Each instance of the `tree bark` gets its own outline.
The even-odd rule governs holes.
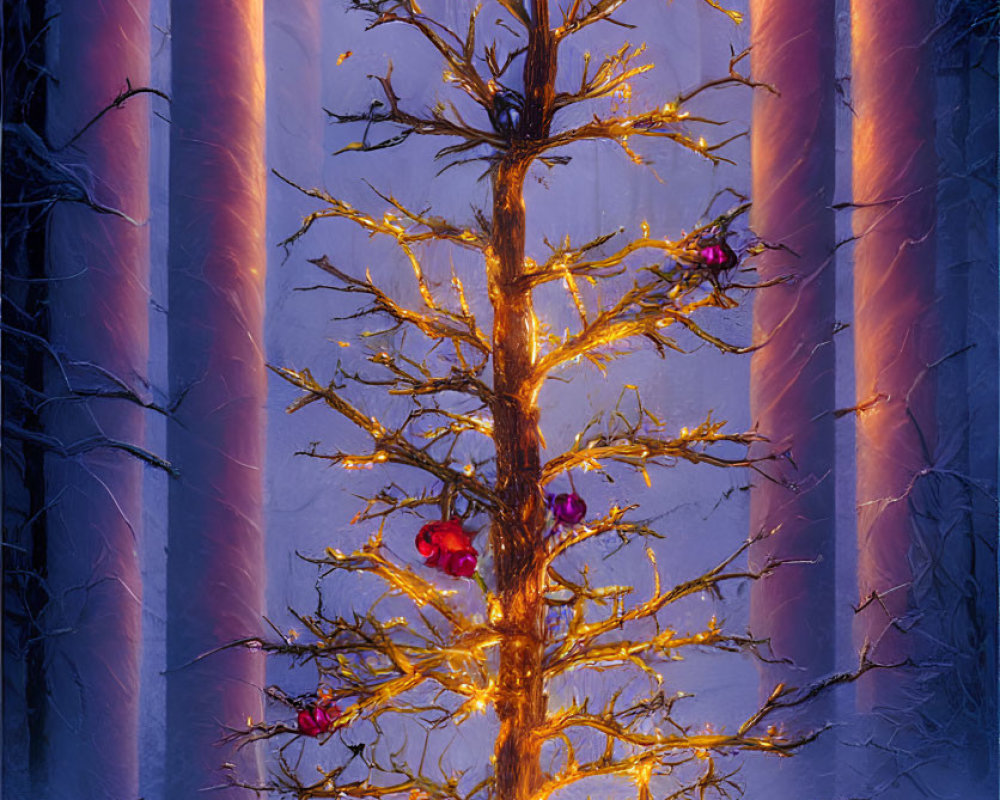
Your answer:
[[[939,434],[937,496],[943,530],[948,531],[948,547],[936,551],[915,588],[915,597],[934,636],[953,649],[954,678],[947,681],[948,691],[938,693],[942,736],[951,744],[949,763],[970,780],[962,788],[966,796],[997,796],[995,742],[997,738],[996,661],[997,562],[992,549],[997,527],[996,489],[997,451],[997,189],[997,77],[980,66],[996,63],[996,36],[975,27],[976,5],[954,2],[937,5],[942,28],[936,50],[937,103],[935,109],[940,177],[937,192],[937,293],[943,358],[936,369]]]
[[[875,656],[895,661],[913,653],[907,637],[889,621],[906,618],[908,587],[912,578],[907,559],[911,543],[914,483],[929,463],[935,440],[933,384],[926,374],[934,340],[934,196],[936,173],[933,118],[926,111],[934,86],[928,39],[935,18],[932,1],[875,3],[856,2],[853,7],[853,102],[856,115],[853,138],[854,229],[858,240],[855,250],[855,316],[857,401],[871,406],[857,415],[859,538],[859,595],[865,600],[873,591],[885,596],[859,616],[859,633],[877,645]],[[899,680],[898,672],[867,682],[862,701],[869,706],[879,702],[879,687]]]
[[[148,215],[149,102],[138,95],[104,116],[58,156],[92,186],[93,200],[130,218],[97,212],[81,204],[62,203],[53,210],[48,244],[50,341],[59,363],[48,362],[47,393],[53,399],[43,416],[46,434],[69,453],[50,452],[46,459],[48,581],[52,590],[44,624],[53,633],[47,641],[48,712],[46,716],[48,793],[50,797],[137,798],[139,761],[138,746],[142,595],[139,552],[142,529],[142,463],[114,443],[143,446],[145,409],[122,394],[143,397],[148,351],[149,244]],[[60,3],[49,90],[48,138],[56,148],[64,145],[131,83],[146,86],[150,70],[149,4],[143,0],[110,0],[100,3]]]
[[[791,663],[761,665],[761,694],[767,696],[780,681],[796,686],[834,670],[835,495],[834,490],[834,379],[835,221],[832,206],[835,172],[834,82],[835,78],[835,0],[751,0],[754,79],[775,87],[777,95],[761,89],[755,94],[751,132],[752,194],[751,228],[767,241],[789,249],[767,250],[754,262],[761,281],[789,277],[789,282],[757,292],[754,302],[754,341],[765,345],[751,357],[750,407],[758,431],[768,439],[766,449],[786,454],[774,471],[775,482],[757,479],[751,494],[751,534],[774,531],[751,549],[751,560],[758,569],[770,559],[796,561],[751,585],[751,629],[755,636],[768,637],[775,656]],[[776,770],[779,779],[812,797],[830,797],[833,791],[831,752],[822,742]],[[822,725],[832,710],[829,698],[800,718],[797,724]]]
[[[526,166],[521,156],[513,154],[502,162],[494,179],[493,253],[488,255],[489,288],[494,308],[494,436],[497,454],[497,493],[510,512],[491,528],[491,545],[494,553],[498,593],[503,611],[497,710],[501,728],[496,745],[497,792],[501,800],[528,797],[540,778],[539,761],[540,746],[532,740],[532,730],[543,723],[545,710],[541,665],[543,639],[543,609],[539,557],[542,547],[544,509],[539,490],[540,460],[537,407],[527,382],[532,371],[535,333],[531,294],[518,285],[524,262],[525,212],[522,193]]]
[[[7,129],[3,141],[4,170],[0,179],[5,206],[2,210],[2,287],[0,316],[6,324],[0,335],[4,380],[0,411],[4,431],[2,476],[3,536],[2,560],[3,586],[2,733],[0,740],[3,790],[13,797],[39,796],[44,782],[44,735],[47,698],[44,639],[40,634],[47,594],[45,464],[40,409],[45,393],[44,369],[48,336],[46,254],[48,230],[38,219],[37,208],[13,206],[15,201],[30,194],[34,177],[28,163],[16,163],[17,139]],[[6,9],[2,21],[4,44],[2,55],[4,91],[2,111],[5,127],[22,124],[31,132],[45,132],[47,119],[46,82],[39,79],[47,68],[46,9],[22,3]],[[27,433],[20,441],[9,433],[14,426]]]
[[[854,295],[855,362],[857,415],[858,592],[862,602],[874,598],[855,619],[858,643],[871,642],[875,660],[888,663],[922,659],[919,633],[906,631],[915,625],[919,611],[913,604],[914,549],[937,538],[933,507],[927,496],[927,471],[933,462],[936,440],[934,373],[936,327],[934,303],[936,157],[931,33],[936,19],[933,1],[852,2],[853,173],[855,252]],[[872,757],[869,768],[872,785],[894,783],[902,769],[913,769],[913,758],[901,752],[920,740],[913,732],[920,716],[917,710],[935,690],[919,686],[909,669],[872,672],[858,683],[857,698],[860,709],[871,714],[877,743],[890,749]],[[910,784],[888,792],[885,797],[913,796]]]
[[[217,746],[228,728],[244,728],[248,717],[261,720],[264,667],[262,655],[238,648],[201,656],[238,639],[260,633],[264,591],[263,537],[261,515],[266,381],[262,348],[263,294],[266,267],[265,240],[263,0],[174,0],[172,7],[172,99],[168,332],[171,393],[175,407],[167,432],[169,457],[182,476],[170,486],[169,513],[167,660],[167,794],[174,798],[196,797],[207,788],[227,784],[220,765],[231,761],[237,779],[256,784],[263,777],[252,747],[238,751]],[[222,798],[252,797],[249,790],[230,788],[217,794]]]
[[[525,228],[524,181],[534,154],[529,140],[546,137],[551,120],[556,70],[556,48],[549,25],[548,0],[533,0],[531,25],[524,69],[524,116],[521,129],[497,167],[493,181],[492,245],[487,255],[489,294],[494,309],[493,346],[494,378],[494,437],[497,455],[497,493],[509,511],[491,529],[498,593],[504,618],[497,624],[502,633],[496,711],[501,725],[495,748],[497,796],[502,800],[526,800],[541,783],[540,744],[533,732],[544,723],[546,708],[542,664],[544,637],[544,604],[541,596],[544,510],[541,486],[539,415],[532,375],[535,358],[535,322],[531,291],[521,283],[525,264]]]

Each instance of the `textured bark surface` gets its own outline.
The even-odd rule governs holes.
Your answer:
[[[240,751],[218,746],[228,727],[237,728],[262,717],[263,661],[259,654],[236,648],[198,659],[203,654],[242,637],[259,633],[263,611],[264,567],[261,519],[265,379],[262,338],[265,243],[263,9],[261,0],[244,3],[198,0],[176,0],[172,5],[172,111],[170,191],[169,364],[174,413],[167,432],[169,457],[182,476],[171,484],[168,571],[167,795],[172,798],[197,797],[204,789],[225,784],[222,762],[233,762],[239,779],[252,783],[262,778],[251,747]],[[252,796],[250,791],[232,788],[212,794],[224,798]]]
[[[545,710],[541,665],[544,610],[540,591],[541,573],[537,559],[540,552],[544,512],[539,491],[540,465],[537,407],[528,382],[532,369],[535,333],[530,293],[518,287],[517,280],[524,268],[525,210],[522,194],[525,167],[519,154],[513,153],[501,165],[494,180],[493,262],[489,264],[490,291],[494,309],[494,387],[497,397],[494,410],[494,438],[497,448],[498,494],[510,510],[510,516],[493,525],[490,542],[495,555],[497,586],[503,611],[497,710],[501,726],[496,745],[497,795],[504,800],[527,797],[540,779],[538,762],[540,746],[532,741],[532,730],[543,722]]]
[[[858,589],[861,602],[878,595],[856,618],[856,640],[873,643],[873,658],[888,663],[942,656],[914,627],[922,610],[914,602],[917,553],[921,542],[933,548],[938,528],[927,476],[934,457],[936,438],[934,373],[930,366],[937,357],[935,307],[935,195],[937,171],[933,109],[934,79],[930,34],[935,22],[933,1],[852,2],[853,173],[855,253],[854,288],[857,419]],[[922,707],[935,690],[907,668],[870,674],[857,685],[859,709],[873,713],[876,743],[885,749],[868,748],[871,785],[887,789],[887,797],[913,797],[913,785],[899,778],[915,769],[914,749],[930,744],[918,735]]]
[[[44,757],[42,733],[46,708],[43,637],[39,636],[39,623],[46,598],[46,525],[42,445],[28,437],[42,433],[37,404],[45,389],[41,352],[47,336],[46,293],[46,232],[40,225],[30,226],[34,208],[2,208],[2,318],[6,324],[0,334],[4,384],[0,399],[5,438],[0,453],[2,460],[3,547],[2,552],[3,587],[2,730],[0,745],[3,790],[12,797],[30,797],[32,781],[41,783]],[[44,131],[47,118],[45,80],[38,80],[46,60],[45,9],[18,5],[4,8],[2,62],[4,89],[2,101],[4,124],[10,126],[22,123],[33,131]],[[6,204],[31,192],[31,172],[13,163],[14,140],[8,127],[3,139],[4,168],[0,174],[0,189]],[[7,434],[15,426],[27,433],[22,442]]]
[[[532,375],[535,358],[535,323],[531,292],[519,281],[525,270],[525,224],[524,183],[531,157],[530,147],[514,143],[501,161],[493,178],[493,208],[491,250],[487,265],[490,297],[494,308],[493,347],[495,406],[493,410],[499,495],[511,514],[493,525],[490,534],[503,617],[496,712],[501,725],[495,748],[497,793],[500,800],[526,799],[541,782],[540,745],[533,732],[544,722],[546,707],[542,669],[544,630],[544,606],[541,595],[544,509],[540,486],[540,444],[536,392]],[[548,0],[532,2],[532,23],[524,69],[525,106],[522,132],[527,139],[548,135],[556,72],[555,44],[549,28]]]
[[[759,431],[770,440],[769,447],[789,455],[778,474],[787,484],[758,481],[751,498],[751,531],[781,529],[754,549],[754,559],[761,563],[767,558],[824,559],[818,564],[788,566],[752,586],[754,631],[769,636],[775,653],[814,673],[832,666],[831,603],[827,590],[833,586],[833,477],[832,473],[834,364],[833,353],[833,266],[834,228],[832,204],[834,170],[832,1],[796,2],[794,14],[775,0],[763,0],[754,7],[754,76],[778,88],[778,96],[760,90],[755,97],[753,125],[753,190],[752,229],[765,239],[791,249],[766,251],[754,262],[762,280],[790,277],[788,283],[759,292],[754,301],[755,342],[767,342],[752,358],[751,409]]]
[[[120,396],[129,391],[142,398],[148,351],[149,237],[146,225],[148,207],[149,100],[139,95],[105,116],[58,156],[91,186],[94,200],[132,219],[97,212],[80,204],[62,203],[52,213],[49,241],[51,343],[60,363],[49,362],[45,388],[52,399],[43,417],[46,431],[67,453],[50,452],[46,459],[48,574],[51,595],[45,618],[45,629],[59,633],[47,639],[48,710],[46,714],[48,797],[129,798],[138,797],[138,726],[142,593],[138,551],[142,532],[142,462],[115,444],[143,445],[144,408]],[[51,66],[48,137],[56,148],[64,145],[131,82],[135,87],[148,84],[150,55],[149,4],[140,0],[108,0],[99,4],[66,2],[59,4]]]
[[[909,587],[912,577],[909,562],[914,517],[919,511],[913,490],[929,464],[935,441],[934,387],[927,369],[934,357],[934,226],[936,165],[933,118],[926,111],[934,86],[928,37],[935,21],[932,1],[877,3],[858,2],[852,5],[854,130],[853,141],[855,228],[855,334],[857,402],[866,408],[857,414],[857,500],[859,511],[858,593],[863,600],[878,591],[882,603],[873,603],[859,618],[859,634],[876,644],[875,655],[885,661],[899,660],[913,653],[911,641],[890,621],[907,617]],[[879,704],[878,686],[896,683],[899,675],[885,675],[866,683],[861,702],[868,708]]]
[[[751,228],[766,241],[789,248],[765,251],[754,263],[762,281],[787,277],[789,282],[757,293],[754,300],[754,342],[766,344],[751,357],[750,414],[769,451],[787,454],[771,471],[776,481],[756,479],[750,499],[750,533],[775,532],[752,548],[750,561],[758,569],[770,559],[796,561],[751,585],[751,629],[755,636],[769,638],[774,655],[791,663],[762,665],[761,692],[766,697],[780,681],[795,686],[834,670],[835,493],[834,488],[834,304],[835,298],[833,197],[835,170],[834,83],[835,53],[835,0],[757,0],[751,2],[753,79],[773,86],[777,94],[760,89],[753,98]],[[832,796],[832,762],[827,741],[777,769],[789,782],[816,798]],[[820,726],[833,711],[828,698],[801,720],[801,724]]]

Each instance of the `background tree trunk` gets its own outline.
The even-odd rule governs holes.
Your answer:
[[[202,655],[234,640],[260,632],[264,590],[264,557],[261,512],[266,384],[262,346],[263,291],[265,276],[264,56],[262,1],[174,0],[172,7],[172,98],[168,338],[171,393],[176,408],[167,431],[169,456],[182,475],[170,486],[168,580],[167,793],[170,798],[197,797],[204,789],[226,783],[219,765],[231,761],[241,781],[259,782],[262,772],[251,747],[238,752],[217,746],[227,727],[237,728],[262,717],[263,658],[244,649],[231,649],[199,659]],[[235,788],[219,793],[218,797],[250,797],[251,792]]]
[[[46,231],[37,208],[13,206],[13,202],[31,196],[34,188],[30,165],[18,162],[18,141],[11,133],[16,124],[36,133],[46,131],[46,10],[21,3],[4,7],[2,62],[4,91],[2,100],[4,121],[2,187],[2,309],[0,313],[5,324],[0,332],[4,384],[0,396],[4,438],[2,453],[3,571],[2,752],[4,791],[18,798],[40,793],[30,787],[44,784],[43,737],[46,696],[44,668],[44,641],[39,624],[46,599],[45,481],[39,410],[45,392],[44,369],[48,332],[46,276]]]
[[[138,797],[138,745],[142,595],[139,556],[141,534],[143,463],[121,447],[144,444],[144,409],[133,400],[144,397],[148,347],[149,243],[148,218],[149,101],[138,95],[108,113],[56,157],[88,185],[95,201],[121,213],[103,215],[79,203],[60,203],[52,213],[48,246],[50,341],[59,363],[47,362],[45,432],[56,444],[46,458],[48,580],[51,594],[45,617],[49,706],[46,714],[48,797],[129,798]],[[150,68],[148,1],[109,0],[101,3],[59,3],[50,67],[48,138],[59,149],[132,82],[132,86],[147,86]]]
[[[768,438],[767,450],[787,454],[772,471],[777,483],[757,478],[751,494],[750,532],[777,531],[751,549],[751,560],[758,569],[769,559],[813,562],[787,565],[751,586],[751,630],[755,636],[768,637],[775,656],[792,663],[761,665],[761,691],[766,697],[779,681],[798,686],[834,669],[835,501],[834,478],[834,252],[835,224],[832,206],[835,172],[834,80],[835,76],[835,0],[752,0],[751,5],[753,78],[775,87],[777,94],[759,88],[755,93],[751,131],[752,201],[751,228],[767,241],[789,249],[767,250],[754,262],[761,281],[789,277],[788,283],[758,292],[754,299],[754,342],[766,344],[751,357],[750,412],[759,432]],[[834,767],[831,744],[827,738],[796,758],[774,767],[781,788],[815,798],[832,797]],[[832,716],[832,699],[826,698],[796,722],[819,727]]]
[[[926,474],[919,480],[921,518],[913,525],[909,564],[913,577],[908,590],[913,625],[908,628],[915,658],[926,666],[908,682],[906,699],[914,712],[902,717],[898,729],[922,745],[908,761],[926,760],[927,766],[913,772],[927,793],[947,797],[996,796],[996,637],[992,618],[996,604],[996,432],[997,418],[996,357],[997,279],[996,256],[996,34],[987,21],[995,14],[995,3],[938,0],[932,48],[936,97],[922,101],[936,123],[935,297],[938,351],[927,374],[936,394],[937,441]],[[898,758],[894,769],[911,765]]]
[[[942,275],[946,295],[953,284],[963,305],[943,313],[949,323],[945,353],[969,347],[957,360],[958,369],[940,374],[941,396],[938,403],[939,439],[962,443],[958,450],[939,446],[938,467],[947,468],[946,454],[954,454],[959,476],[948,481],[960,500],[952,505],[963,517],[961,546],[947,548],[954,556],[947,568],[961,589],[950,594],[944,615],[959,622],[948,628],[956,651],[957,674],[942,705],[958,724],[948,735],[970,783],[958,789],[972,795],[999,796],[997,738],[997,605],[998,577],[995,544],[998,527],[997,482],[998,460],[998,300],[998,104],[998,44],[994,5],[986,0],[975,3],[952,1],[945,3],[950,15],[942,59],[948,82],[959,90],[950,93],[939,83],[944,113],[937,116],[939,132],[948,137],[958,163],[947,164],[941,155],[939,199],[939,229],[958,235],[960,246],[953,250],[954,239],[939,236],[939,268],[955,267]],[[955,205],[945,208],[950,188]],[[954,126],[945,130],[948,113]]]
[[[935,298],[935,196],[937,176],[934,114],[934,79],[931,39],[936,14],[932,0],[874,2],[852,2],[853,175],[855,252],[854,310],[857,422],[858,588],[861,603],[875,597],[856,617],[857,643],[871,642],[875,659],[889,664],[941,655],[921,635],[914,596],[921,547],[936,548],[938,520],[928,481],[937,442],[933,361],[938,358]],[[858,708],[869,713],[876,747],[868,747],[870,790],[891,798],[914,797],[915,748],[931,744],[920,736],[922,708],[937,691],[907,668],[870,673],[857,685]]]

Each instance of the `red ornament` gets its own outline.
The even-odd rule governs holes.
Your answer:
[[[300,733],[312,737],[316,737],[329,731],[342,713],[341,709],[334,703],[320,702],[309,708],[301,710],[298,715],[298,725]]]
[[[471,544],[470,532],[464,530],[459,520],[444,520],[427,523],[421,528],[416,537],[415,544],[419,553],[426,558],[425,564],[438,569],[454,577],[471,577],[476,569],[478,552]]]

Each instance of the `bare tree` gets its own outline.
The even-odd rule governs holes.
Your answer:
[[[465,30],[454,30],[411,0],[351,0],[373,26],[406,26],[432,45],[445,62],[445,79],[476,106],[476,120],[446,102],[424,113],[407,108],[394,87],[392,70],[377,78],[382,94],[364,113],[330,113],[335,122],[363,126],[362,138],[343,149],[370,153],[396,147],[415,135],[456,138],[436,154],[449,167],[478,162],[491,182],[492,211],[475,211],[473,224],[448,220],[375,190],[386,210],[369,214],[323,189],[300,187],[320,204],[287,243],[295,242],[321,220],[341,220],[395,244],[412,269],[420,304],[412,307],[375,281],[322,257],[315,260],[332,289],[360,299],[354,318],[378,317],[426,345],[397,342],[371,355],[376,374],[340,369],[320,379],[307,369],[274,368],[302,393],[290,411],[321,402],[369,438],[370,449],[307,450],[309,456],[352,470],[394,463],[423,473],[436,487],[413,492],[391,484],[368,498],[354,521],[379,521],[379,532],[350,554],[332,546],[316,562],[325,574],[343,571],[376,577],[387,592],[367,613],[335,614],[324,607],[296,615],[305,632],[243,642],[316,666],[317,690],[296,697],[274,686],[268,692],[297,721],[254,724],[240,734],[248,740],[354,733],[375,738],[364,744],[344,739],[353,754],[343,764],[308,771],[289,743],[277,750],[278,770],[268,786],[301,797],[545,798],[567,787],[608,778],[631,781],[640,797],[731,796],[740,791],[729,756],[742,750],[787,755],[819,732],[787,733],[776,724],[778,713],[871,669],[872,662],[801,689],[777,684],[757,709],[728,730],[690,725],[676,709],[685,692],[666,690],[659,670],[688,650],[755,651],[760,641],[725,629],[714,617],[693,631],[664,619],[686,598],[771,573],[781,562],[770,559],[753,571],[739,564],[755,535],[709,571],[664,587],[652,548],[647,550],[653,577],[648,598],[630,603],[631,586],[596,584],[587,568],[571,573],[568,557],[596,538],[616,539],[625,545],[659,534],[620,505],[587,518],[585,500],[574,491],[546,492],[577,470],[650,469],[682,462],[760,470],[773,454],[747,455],[747,447],[762,441],[755,432],[730,432],[711,417],[672,436],[636,393],[581,430],[569,448],[543,462],[538,395],[544,383],[583,360],[600,367],[648,342],[663,356],[690,341],[736,355],[752,349],[713,334],[704,321],[711,309],[733,309],[753,283],[741,282],[740,259],[768,247],[756,239],[738,253],[731,234],[746,202],[673,238],[655,236],[645,223],[635,238],[610,233],[585,242],[562,240],[538,257],[526,253],[525,180],[532,168],[565,166],[569,147],[584,141],[612,141],[637,164],[643,140],[667,139],[717,164],[727,139],[711,143],[698,133],[719,124],[689,111],[690,102],[708,89],[753,85],[738,69],[745,54],[734,55],[722,76],[637,114],[610,102],[653,65],[641,63],[643,48],[628,46],[584,63],[580,85],[562,92],[555,87],[560,45],[595,24],[616,22],[624,1],[574,2],[559,10],[545,0],[501,0],[488,12],[472,9]],[[435,766],[434,731],[492,709],[496,725],[492,759],[471,772]],[[404,564],[382,534],[400,512],[431,519],[416,532],[415,549],[428,566],[453,578],[476,577],[480,614],[470,613],[447,586]],[[443,282],[420,250],[425,243],[448,243],[470,255],[484,268],[493,329],[485,331],[457,269]],[[637,679],[601,700],[588,696],[550,710],[546,692],[578,671],[620,670]],[[533,309],[536,291],[560,283],[579,323],[561,336],[545,332]],[[426,730],[424,755],[392,748],[387,731],[408,722]],[[489,519],[489,570],[478,566],[480,554],[467,527],[479,515]],[[588,103],[594,113],[576,126],[559,127],[558,113]],[[364,398],[377,389],[400,404],[394,411],[375,414]],[[457,448],[473,439],[487,452],[462,465]],[[498,38],[482,45],[483,30],[499,31]]]

